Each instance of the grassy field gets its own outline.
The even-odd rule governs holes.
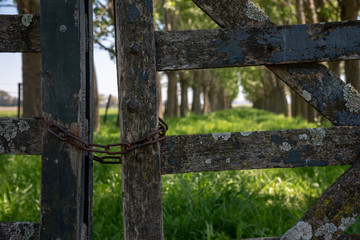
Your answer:
[[[197,173],[162,176],[164,224],[165,239],[236,239],[266,236],[281,236],[292,226],[331,183],[348,168],[346,167],[325,167],[319,168],[277,169]],[[0,222],[7,221],[39,221],[40,195],[40,159],[36,156],[8,156],[0,155]],[[310,124],[300,119],[290,119],[283,116],[248,108],[240,108],[227,111],[223,111],[200,116],[190,116],[186,118],[174,119],[165,119],[170,128],[168,133],[172,135],[185,134],[286,129],[313,128],[316,124]],[[121,166],[108,166],[94,163],[94,180],[93,235],[94,239],[122,239]],[[107,124],[101,126],[101,131],[95,134],[95,142],[104,144],[119,141],[119,129],[116,125],[116,110],[111,110],[108,117]],[[360,232],[360,225],[358,221],[348,232]]]

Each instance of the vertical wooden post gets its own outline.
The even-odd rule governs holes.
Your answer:
[[[18,100],[17,113],[17,117],[20,118],[20,114],[21,102],[21,85],[23,84],[19,83],[18,84]]]
[[[70,0],[64,1],[58,1],[42,0],[41,5],[41,39],[42,61],[42,106],[45,119],[50,122],[56,122],[62,125],[75,135],[87,141],[92,141],[91,97],[93,93],[92,88],[92,12],[91,1]],[[43,137],[42,168],[40,238],[45,240],[54,239],[70,239],[74,240],[91,239],[91,225],[92,169],[91,154],[86,153],[54,137],[45,130]]]
[[[122,141],[132,142],[146,136],[152,131],[158,128],[157,93],[155,58],[155,45],[153,19],[153,6],[151,0],[115,0],[117,62],[120,108],[119,114],[121,137]],[[128,240],[139,239],[163,239],[162,205],[161,192],[160,157],[159,144],[154,144],[136,150],[126,155],[122,160],[123,205],[124,213],[124,239]]]

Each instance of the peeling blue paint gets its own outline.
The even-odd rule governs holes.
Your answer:
[[[289,152],[287,158],[286,157],[283,161],[284,164],[292,164],[296,166],[296,167],[315,166],[327,166],[329,162],[325,161],[317,161],[312,159],[308,159],[302,160],[300,159],[301,155],[302,154],[298,151],[296,150],[292,150],[290,151]]]
[[[146,7],[148,12],[151,13],[153,13],[153,7],[152,0],[144,0],[144,3]]]
[[[216,39],[215,42],[215,44],[220,45],[223,41],[220,39]]]
[[[290,150],[288,154],[288,157],[283,160],[283,163],[286,164],[295,164],[295,166],[301,166],[300,161],[300,155],[301,155],[299,151],[295,150]]]
[[[136,23],[137,21],[137,17],[138,17],[140,13],[137,7],[135,2],[130,5],[130,8],[127,14],[128,20],[129,18],[129,23]]]
[[[175,145],[175,142],[171,140],[171,142],[170,140],[167,146],[167,150],[172,150]]]
[[[271,135],[271,141],[277,144],[282,144],[284,142],[280,136],[275,134]]]
[[[307,153],[308,150],[312,148],[312,146],[310,145],[305,145],[303,148],[303,152],[306,153]]]
[[[264,159],[266,157],[263,155],[258,155],[258,157],[257,155],[258,159]]]
[[[148,81],[149,76],[148,71],[148,69],[146,69],[144,74],[142,74],[142,72],[140,68],[138,67],[134,67],[134,69],[136,72],[138,76],[139,86],[140,95],[143,96],[143,94],[142,85],[144,81]]]
[[[351,52],[355,54],[360,54],[360,48],[356,46],[360,37],[360,30],[359,26],[343,27],[337,26],[334,31],[328,31],[320,25],[314,26],[299,25],[284,29],[277,35],[271,38],[267,35],[270,44],[277,44],[282,40],[281,49],[273,53],[268,61],[272,62],[293,61],[327,58],[334,59],[334,58]]]
[[[174,160],[172,154],[169,158],[168,163],[172,166],[176,166],[178,164],[176,160]]]
[[[311,94],[312,98],[315,102],[316,106],[319,111],[324,111],[327,104],[332,104],[336,101],[344,101],[343,93],[343,89],[344,85],[341,81],[335,74],[329,73],[328,69],[324,66],[320,65],[316,65],[315,69],[311,68],[309,64],[303,67],[288,67],[288,71],[292,74],[296,73],[303,75],[310,75],[320,71],[324,76],[321,81],[317,81],[307,82],[301,79],[302,76],[297,77],[297,79],[305,91],[309,92]],[[306,76],[303,77],[306,79]]]
[[[355,114],[345,110],[339,110],[341,111],[337,111],[334,115],[336,118],[339,126],[359,126],[360,124],[360,114]]]
[[[246,160],[247,159],[246,156],[242,155],[240,155],[240,159],[242,160]]]
[[[241,63],[243,61],[244,55],[244,51],[242,47],[241,49],[241,42],[247,39],[250,35],[245,33],[242,31],[236,31],[233,33],[229,34],[229,38],[233,40],[230,43],[222,44],[218,47],[217,53],[220,54],[225,54],[227,57],[226,61],[229,64]]]

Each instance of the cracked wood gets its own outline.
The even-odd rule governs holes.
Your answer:
[[[351,21],[347,22],[342,22],[322,23],[303,25],[295,25],[272,27],[256,27],[186,31],[178,31],[156,32],[157,71],[169,70],[192,69],[233,67],[260,65],[312,62],[355,59],[359,59],[360,55],[360,21]]]

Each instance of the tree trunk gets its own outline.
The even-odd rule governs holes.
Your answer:
[[[360,68],[359,61],[357,60],[347,60],[349,61],[345,61],[345,66],[346,82],[352,84],[354,88],[360,91]],[[358,11],[360,7],[360,1],[354,0],[338,0],[339,4],[341,8],[341,20],[356,20],[357,18]]]
[[[180,71],[179,73],[180,79],[179,77],[181,92],[181,98],[180,115],[182,117],[186,117],[187,114],[189,110],[188,103],[188,96],[187,92],[188,88],[188,80],[185,71]]]
[[[209,113],[210,113],[212,108],[211,107],[210,95],[211,89],[211,81],[208,75],[208,70],[204,70],[203,86],[204,90],[204,111],[203,109],[204,114]]]
[[[166,73],[168,80],[167,99],[165,111],[165,117],[169,118],[170,117],[178,117],[178,103],[177,84],[177,80],[176,73],[171,71],[167,72]]]
[[[158,104],[158,116],[161,118],[163,118],[163,112],[162,95],[162,91],[160,79],[161,79],[160,75],[157,71],[157,88]]]
[[[93,72],[94,82],[94,131],[98,132],[100,129],[100,122],[99,105],[99,99],[97,85],[97,80],[95,68],[94,69],[94,74]]]
[[[192,85],[193,92],[192,111],[192,112],[196,114],[200,114],[202,113],[201,104],[201,82],[200,84],[202,73],[201,75],[201,70],[195,70],[193,76],[193,87]]]
[[[22,53],[22,68],[23,90],[23,117],[42,116],[41,91],[41,53]],[[40,10],[40,0],[20,0],[16,2],[19,14],[39,14]]]

